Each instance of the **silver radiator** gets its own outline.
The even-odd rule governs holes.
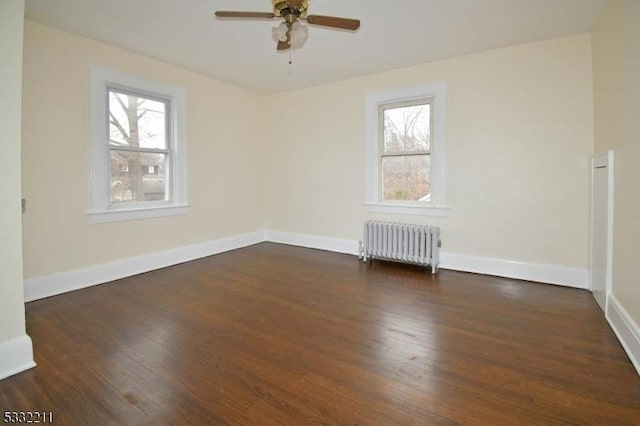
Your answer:
[[[440,235],[440,228],[436,226],[430,226],[374,221],[367,221],[364,226],[364,240],[360,242],[360,258],[365,262],[370,258],[382,259],[428,266],[432,268],[432,273],[436,273],[439,265],[439,250],[441,246]]]

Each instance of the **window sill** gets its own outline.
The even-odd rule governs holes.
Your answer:
[[[365,203],[366,211],[372,213],[404,214],[413,215],[417,215],[439,217],[446,217],[448,214],[449,208],[444,206],[424,205],[397,204],[377,203]]]
[[[139,208],[129,209],[119,209],[89,212],[89,224],[95,224],[137,220],[170,216],[181,215],[185,215],[188,209],[188,205],[172,205],[168,206],[159,206]]]

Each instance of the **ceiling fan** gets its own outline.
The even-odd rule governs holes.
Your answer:
[[[271,19],[278,18],[283,20],[279,27],[274,28],[274,38],[278,39],[277,50],[280,51],[287,50],[300,45],[307,39],[307,27],[299,21],[306,21],[308,24],[353,31],[357,30],[360,26],[360,20],[328,16],[314,15],[308,15],[309,0],[271,0],[273,8],[273,12],[252,12],[230,11],[219,11],[215,12],[215,17],[222,18],[261,19]]]

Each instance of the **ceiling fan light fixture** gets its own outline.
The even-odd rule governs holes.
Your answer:
[[[289,42],[291,49],[298,49],[304,46],[308,38],[308,26],[296,20],[291,26],[290,38]],[[287,34],[289,31],[289,25],[284,22],[272,29],[272,33],[274,41],[287,42],[288,38]]]
[[[288,27],[286,23],[282,22],[281,24],[277,26],[272,29],[272,34],[275,41],[287,42],[287,37]]]
[[[292,25],[291,40],[291,48],[294,49],[301,48],[306,42],[308,38],[308,26],[297,21]]]

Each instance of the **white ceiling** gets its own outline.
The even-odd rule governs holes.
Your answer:
[[[289,70],[288,53],[277,53],[270,31],[278,21],[260,21],[220,20],[213,18],[214,10],[271,11],[271,0],[27,0],[26,15],[28,19],[99,40],[169,62],[236,85],[267,93],[304,87],[500,47],[590,31],[606,0],[311,0],[310,13],[355,18],[362,20],[362,27],[356,33],[311,26],[306,46],[293,52],[293,68]]]

